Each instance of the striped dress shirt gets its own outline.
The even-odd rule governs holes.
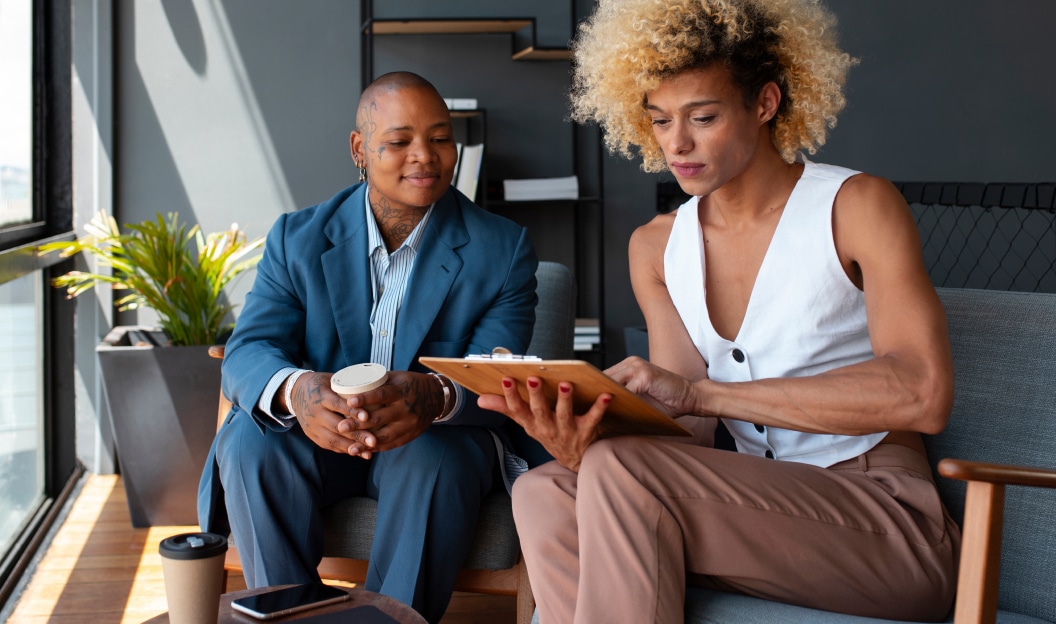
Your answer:
[[[400,309],[422,236],[433,210],[432,205],[402,245],[390,254],[387,250],[369,202],[369,194],[364,194],[368,240],[367,251],[371,266],[372,304],[370,323],[372,339],[371,350],[371,362],[391,369],[395,334]],[[272,378],[262,394],[257,406],[284,427],[292,426],[294,418],[292,414],[273,414],[270,409],[276,393],[284,380],[299,369],[292,367],[280,369]],[[464,388],[451,381],[455,393],[453,408],[440,422],[451,419],[459,413],[464,405],[465,395]]]

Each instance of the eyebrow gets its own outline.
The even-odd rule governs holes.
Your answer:
[[[707,100],[703,100],[690,102],[680,107],[680,110],[687,110],[699,107],[715,104],[719,104],[722,102],[717,99],[709,99]],[[654,110],[660,112],[664,112],[660,107],[646,102],[645,107],[648,110]]]
[[[408,125],[391,127],[384,130],[383,133],[406,131],[413,131],[415,127]],[[444,127],[452,127],[452,123],[445,121],[431,125],[427,130],[431,130]]]

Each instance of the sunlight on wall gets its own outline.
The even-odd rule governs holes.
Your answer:
[[[219,0],[195,0],[194,4],[180,5],[180,23],[173,23],[161,3],[137,3],[135,13],[135,60],[188,198],[203,229],[207,232],[226,228],[229,220],[224,204],[236,198],[241,205],[258,206],[261,214],[278,214],[296,207],[248,77],[224,10]]]

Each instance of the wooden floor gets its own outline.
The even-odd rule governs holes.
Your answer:
[[[140,623],[167,611],[158,544],[168,535],[197,530],[196,526],[177,526],[136,529],[131,526],[122,482],[118,476],[89,475],[72,508],[17,602],[9,621],[13,623],[106,624]],[[516,604],[514,597],[456,593],[441,624],[502,624],[515,622]],[[242,575],[230,575],[228,591],[246,588]]]

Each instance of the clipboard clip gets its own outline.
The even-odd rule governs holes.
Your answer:
[[[490,354],[470,354],[464,357],[467,360],[495,360],[528,361],[542,361],[538,356],[514,354],[507,348],[499,346],[494,348]]]

